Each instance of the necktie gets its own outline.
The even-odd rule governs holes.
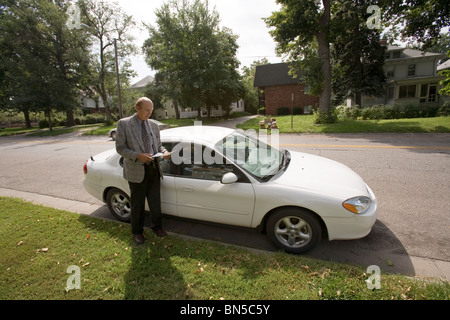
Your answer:
[[[146,153],[150,153],[151,148],[150,144],[150,140],[145,123],[145,121],[142,121],[141,127],[143,143],[144,143],[144,152]]]

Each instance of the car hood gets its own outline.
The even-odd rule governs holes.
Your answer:
[[[359,175],[346,166],[338,162],[318,156],[305,153],[290,151],[291,160],[285,172],[274,181],[273,183],[311,190],[332,196],[333,195],[342,199],[346,199],[357,196],[370,196],[369,192],[365,183]]]

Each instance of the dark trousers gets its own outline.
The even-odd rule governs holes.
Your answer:
[[[134,235],[143,233],[145,218],[145,200],[147,200],[150,211],[153,229],[161,228],[162,221],[160,191],[160,177],[158,169],[152,164],[148,165],[145,165],[145,175],[144,180],[140,183],[129,182],[131,203],[131,222],[132,232]]]

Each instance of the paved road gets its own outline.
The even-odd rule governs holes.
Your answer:
[[[330,158],[345,164],[361,175],[374,191],[379,201],[379,218],[371,234],[361,240],[324,242],[307,255],[317,258],[366,265],[376,264],[386,271],[423,275],[440,273],[449,279],[450,241],[450,134],[337,134],[331,135],[289,134],[280,136],[280,146],[292,150],[307,152]],[[85,192],[82,186],[83,173],[82,166],[89,156],[114,147],[114,142],[105,137],[86,137],[70,134],[54,138],[10,137],[0,138],[0,150],[2,165],[0,177],[0,188],[3,193],[13,194],[22,191],[26,194],[37,194],[74,201],[75,204],[86,203],[95,216],[109,217],[106,206]],[[166,226],[173,232],[271,251],[275,250],[266,237],[247,230],[233,229],[197,224],[167,218]],[[431,273],[430,267],[438,270]]]

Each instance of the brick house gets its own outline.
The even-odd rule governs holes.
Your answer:
[[[294,113],[297,114],[307,114],[312,113],[312,109],[319,103],[319,98],[305,93],[305,87],[299,74],[295,78],[289,74],[289,63],[277,63],[257,66],[255,74],[254,87],[258,87],[262,93],[260,93],[260,106],[265,106],[266,110],[266,115],[278,115],[280,111],[279,108],[288,109],[288,114]]]

